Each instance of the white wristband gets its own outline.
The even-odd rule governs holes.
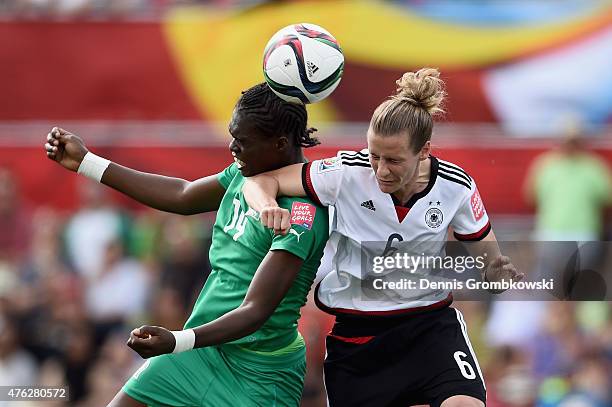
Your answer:
[[[111,162],[90,152],[87,152],[80,165],[77,171],[77,173],[81,174],[98,182],[101,182],[101,179],[105,171]]]
[[[186,329],[188,330],[176,331],[171,331],[175,338],[176,343],[174,349],[172,353],[177,353],[193,349],[195,342],[195,333],[193,329]]]

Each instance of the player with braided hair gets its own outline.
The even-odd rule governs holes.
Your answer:
[[[296,143],[305,148],[312,147],[321,143],[315,138],[310,137],[318,129],[312,128],[306,129],[307,115],[307,111],[303,104],[287,103],[279,103],[275,94],[269,92],[267,87],[263,83],[256,86],[249,91],[245,92],[235,108],[240,109],[242,113],[251,115],[249,119],[253,125],[257,126],[262,132],[269,134],[274,134],[279,131],[293,136]]]
[[[245,177],[305,161],[301,148],[318,144],[311,136],[315,129],[307,129],[307,112],[305,106],[286,102],[279,98],[263,83],[244,91],[235,107],[229,128],[232,138],[230,149],[235,162],[220,173],[192,181],[141,172],[116,164],[89,152],[80,137],[56,127],[49,133],[45,147],[48,157],[66,168],[101,182],[152,208],[186,215],[218,210],[210,250],[211,272],[182,331],[170,331],[162,327],[144,326],[132,331],[127,344],[147,360],[109,404],[113,406],[277,406],[298,406],[300,401],[305,371],[305,344],[297,329],[297,321],[316,273],[328,235],[328,218],[326,209],[305,198],[283,198],[278,203],[291,214],[291,231],[286,235],[278,236],[260,224],[257,213],[247,206],[242,193]]]

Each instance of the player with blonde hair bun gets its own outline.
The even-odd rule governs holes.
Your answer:
[[[366,277],[362,275],[361,241],[386,242],[385,251],[398,243],[425,242],[433,253],[443,253],[449,228],[458,240],[474,242],[469,249],[472,255],[488,253],[488,261],[483,269],[483,277],[488,281],[520,280],[523,276],[500,251],[474,180],[461,167],[431,155],[431,138],[435,116],[443,112],[444,84],[437,69],[427,68],[414,72],[407,72],[397,81],[398,91],[375,109],[367,133],[367,149],[357,152],[339,151],[336,157],[293,165],[249,178],[242,189],[251,208],[260,211],[262,224],[283,234],[291,224],[289,213],[276,204],[277,195],[308,196],[315,202],[335,208],[326,254],[330,270],[316,287],[316,303],[322,310],[336,316],[335,326],[327,339],[327,354],[324,367],[325,381],[330,406],[405,406],[417,404],[436,406],[482,406],[486,400],[485,383],[469,340],[462,313],[451,307],[452,293],[448,290],[409,290],[397,298],[397,293],[385,292],[372,298],[371,289],[364,295]]]

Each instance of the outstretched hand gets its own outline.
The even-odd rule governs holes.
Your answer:
[[[47,134],[47,141],[44,146],[48,158],[57,162],[65,168],[76,172],[88,151],[82,139],[79,137],[63,129],[55,127]]]
[[[524,278],[524,273],[517,271],[516,267],[512,263],[509,257],[501,255],[496,258],[490,262],[486,270],[485,275],[486,280],[491,281],[502,281],[502,280],[515,282],[520,281]]]
[[[173,334],[168,330],[162,327],[145,325],[131,331],[130,337],[127,342],[127,345],[138,353],[144,359],[168,353],[172,353],[176,345],[176,340]]]

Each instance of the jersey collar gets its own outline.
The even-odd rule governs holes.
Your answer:
[[[436,181],[438,173],[438,167],[439,167],[437,158],[431,155],[429,157],[431,161],[430,176],[429,181],[425,189],[422,191],[413,195],[404,205],[392,194],[389,194],[395,206],[405,207],[409,209],[420,199],[426,196],[430,192],[434,185]]]

